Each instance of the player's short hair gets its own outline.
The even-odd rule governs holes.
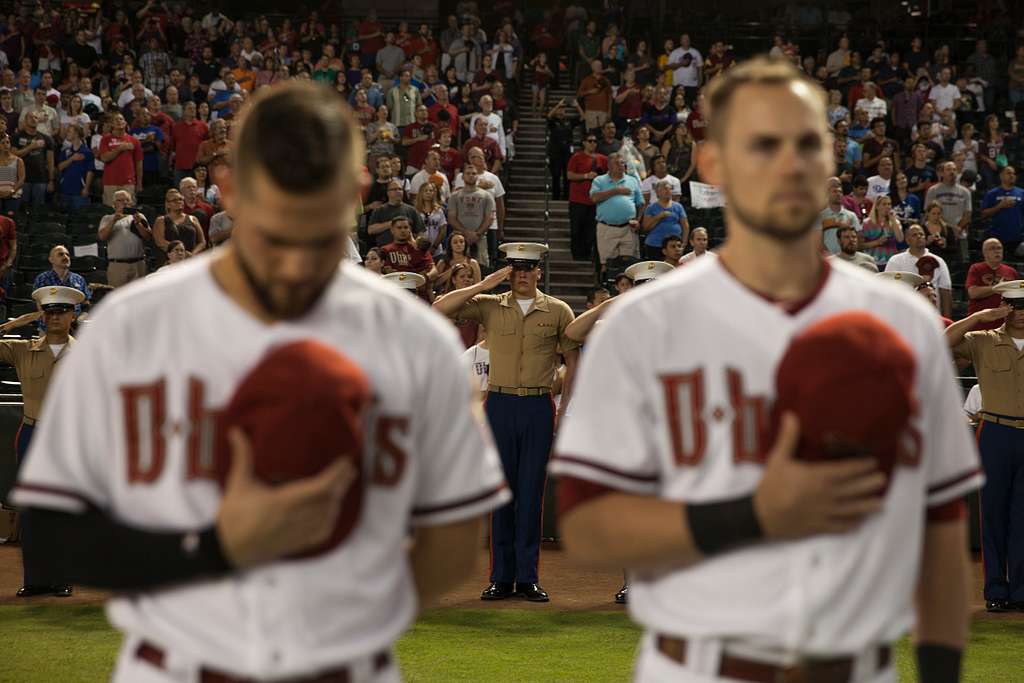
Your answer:
[[[168,253],[179,246],[185,247],[184,246],[183,242],[179,240],[172,240],[167,243],[164,249],[164,253]]]
[[[244,113],[236,143],[234,164],[238,185],[243,189],[255,169],[262,170],[276,186],[288,192],[306,194],[321,190],[337,180],[340,172],[347,170],[364,157],[364,143],[358,124],[347,105],[338,101],[336,93],[331,89],[308,83],[290,81],[262,91],[254,97]]]
[[[886,117],[878,116],[870,120],[870,128],[874,128],[879,123],[886,124]]]
[[[412,223],[410,219],[406,216],[396,216],[391,219],[391,226],[393,227],[400,223],[405,223],[411,227]]]
[[[823,117],[828,96],[818,83],[811,79],[787,59],[761,56],[744,62],[711,81],[704,94],[708,109],[708,133],[711,139],[719,142],[723,139],[728,110],[737,90],[747,85],[780,86],[796,83],[804,84],[813,92],[821,103]]]

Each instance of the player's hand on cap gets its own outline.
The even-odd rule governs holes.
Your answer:
[[[876,458],[865,457],[819,462],[800,461],[794,458],[800,435],[799,421],[793,413],[785,413],[782,418],[779,434],[768,457],[762,479],[754,495],[754,503],[765,538],[796,538],[825,533],[843,533],[856,528],[864,519],[882,508],[886,475],[879,470]]]
[[[481,291],[489,291],[493,289],[506,281],[512,271],[512,266],[506,266],[495,271],[482,280],[480,284]]]
[[[248,567],[297,553],[325,542],[333,531],[342,501],[356,479],[356,470],[350,458],[340,458],[312,477],[272,487],[263,483],[254,475],[252,446],[242,430],[235,427],[228,435],[232,451],[232,463],[217,519],[217,530],[225,557],[236,567]]]

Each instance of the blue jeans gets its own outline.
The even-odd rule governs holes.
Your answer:
[[[72,195],[61,195],[61,204],[68,212],[76,212],[86,206],[90,205],[91,201],[88,196],[82,196],[78,194]]]
[[[30,183],[26,182],[23,187],[23,200],[33,206],[41,206],[45,204],[47,188],[47,183]]]

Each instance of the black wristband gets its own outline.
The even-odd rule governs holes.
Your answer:
[[[945,645],[923,643],[916,646],[916,654],[919,678],[920,683],[958,683],[960,680],[962,651]]]
[[[711,503],[690,504],[684,505],[684,512],[695,546],[707,557],[759,539],[764,535],[754,508],[753,494],[739,498]]]

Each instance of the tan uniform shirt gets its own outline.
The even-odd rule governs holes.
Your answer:
[[[31,341],[21,340],[0,340],[0,361],[13,366],[16,370],[22,388],[24,417],[34,420],[38,419],[46,389],[53,375],[55,363],[61,358],[76,341],[72,336],[58,356],[54,356],[44,336]]]
[[[962,342],[953,348],[954,356],[972,361],[975,367],[982,396],[982,411],[1015,418],[1024,418],[1024,351],[1019,351],[1003,325],[999,329],[967,332]]]
[[[490,352],[489,385],[513,388],[550,388],[559,363],[558,354],[578,348],[579,344],[565,336],[565,329],[574,318],[571,308],[561,300],[538,292],[525,317],[512,291],[500,295],[478,294],[466,303],[456,316],[456,322],[472,321],[482,324],[487,332],[488,345]]]

